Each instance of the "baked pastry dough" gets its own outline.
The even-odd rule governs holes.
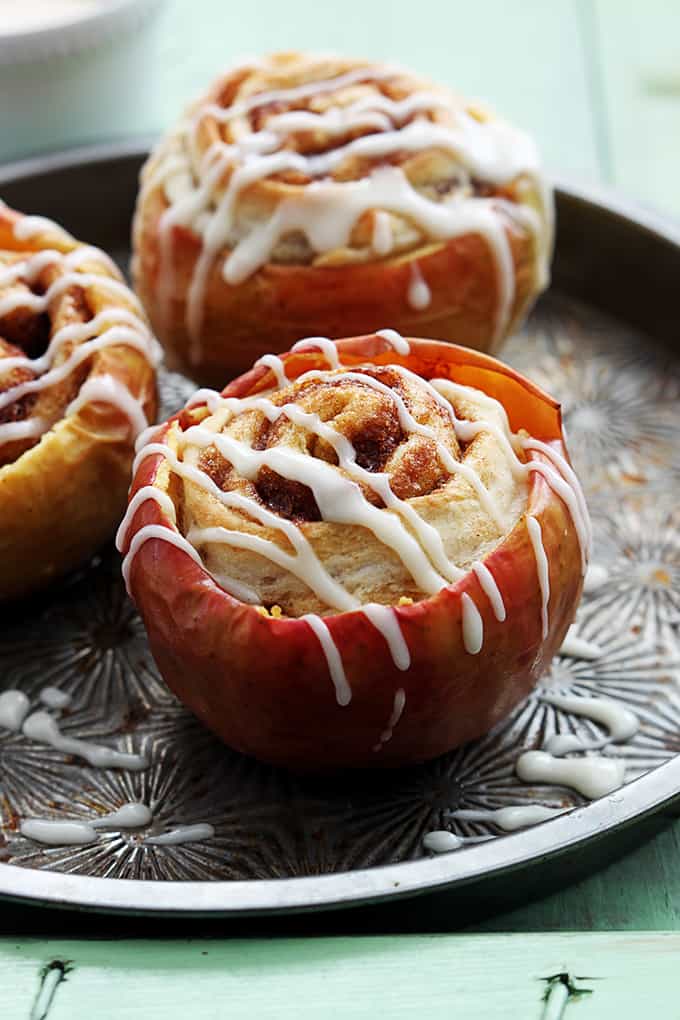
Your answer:
[[[135,285],[172,362],[212,385],[243,371],[266,350],[283,350],[301,335],[362,333],[388,326],[492,351],[516,327],[547,280],[552,241],[552,202],[532,140],[483,109],[401,69],[364,61],[292,53],[276,55],[238,67],[221,76],[156,148],[143,170],[133,233]]]
[[[111,536],[124,511],[135,437],[156,415],[155,370],[156,346],[138,302],[107,255],[97,249],[80,244],[57,225],[40,217],[23,216],[0,204],[0,600],[25,595],[81,563]]]
[[[219,394],[201,390],[182,413],[141,438],[129,508],[118,535],[126,579],[146,624],[153,653],[170,688],[231,746],[260,758],[299,769],[400,765],[433,757],[485,732],[526,695],[552,658],[574,616],[588,554],[589,524],[583,495],[566,457],[558,405],[524,378],[485,355],[438,342],[406,339],[388,332],[336,342],[317,338],[299,343],[283,357],[270,356]]]

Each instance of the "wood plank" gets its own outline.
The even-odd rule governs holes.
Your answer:
[[[680,930],[680,820],[627,857],[580,882],[542,899],[474,926],[474,931],[513,931],[606,930]]]
[[[203,0],[199,3],[174,0],[164,17],[159,44],[161,56],[157,75],[163,124],[170,125],[190,98],[200,93],[216,73],[240,57],[282,49],[318,49],[400,62],[472,96],[483,98],[508,117],[535,134],[545,154],[546,163],[552,170],[584,180],[599,178],[600,173],[578,12],[570,0],[526,0],[510,8],[504,0],[488,0],[483,4],[431,0],[420,14],[410,0],[345,0],[336,18],[326,3],[294,0],[286,5],[284,19],[279,0],[260,0],[237,11],[223,0]]]
[[[553,1020],[578,1014],[584,1020],[626,1020],[640,1015],[671,1016],[677,998],[675,986],[680,933],[628,934],[600,934],[395,937],[232,941],[0,942],[0,972],[5,975],[2,1002],[4,1016],[48,1020],[155,1018],[239,1018],[316,1020],[332,1011],[344,1020],[373,1020],[376,1010],[393,1020],[427,1015],[428,1020],[450,1020],[452,1016],[507,1020],[508,1016]],[[546,979],[564,972],[571,985],[591,992],[576,999],[570,996],[566,979],[549,983]],[[542,1000],[550,992],[548,1007]]]
[[[595,5],[600,43],[601,69],[607,107],[614,184],[624,192],[650,205],[680,214],[680,189],[677,184],[680,161],[680,65],[678,61],[680,30],[680,6],[672,0],[647,0],[643,8],[634,0],[596,0]]]

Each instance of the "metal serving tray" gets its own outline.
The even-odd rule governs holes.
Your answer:
[[[581,636],[602,646],[603,655],[595,661],[559,658],[545,685],[619,699],[639,713],[641,729],[631,741],[606,752],[626,759],[628,783],[616,793],[589,805],[564,788],[529,787],[514,776],[515,758],[557,730],[596,736],[594,724],[558,711],[533,695],[490,736],[429,764],[388,774],[361,773],[332,779],[302,779],[255,763],[226,749],[181,708],[158,677],[141,624],[123,590],[116,554],[107,550],[85,571],[38,599],[4,611],[0,643],[0,688],[21,687],[34,699],[47,683],[73,695],[62,720],[65,733],[148,753],[152,765],[145,772],[105,771],[0,730],[0,895],[39,903],[132,913],[229,914],[288,912],[372,903],[437,890],[479,890],[493,880],[525,888],[545,872],[568,874],[570,861],[601,859],[628,845],[652,814],[668,812],[680,794],[680,448],[677,282],[680,278],[680,233],[660,220],[563,187],[558,192],[558,233],[553,285],[521,334],[509,342],[502,355],[562,400],[572,457],[584,483],[595,527],[595,560],[609,569],[609,581],[584,599],[578,618]],[[11,206],[56,218],[78,236],[104,248],[126,264],[130,219],[143,152],[139,146],[117,146],[36,160],[0,170],[0,194]],[[134,799],[152,806],[154,821],[142,831],[104,832],[94,846],[43,847],[19,835],[19,819],[34,815],[88,819]],[[458,821],[448,811],[533,803],[576,806],[574,811],[517,834],[504,835],[491,823]],[[195,821],[214,825],[215,838],[177,846],[150,845],[144,835]],[[478,840],[457,851],[432,858],[423,848],[423,835],[441,827]],[[164,373],[161,384],[165,414],[177,409],[194,387],[182,376]]]

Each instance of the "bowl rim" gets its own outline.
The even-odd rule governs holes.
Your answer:
[[[90,11],[86,9],[65,20],[57,20],[42,27],[27,29],[5,34],[0,33],[0,67],[45,60],[55,56],[61,57],[73,54],[100,44],[138,25],[152,12],[159,9],[166,0],[95,0]]]

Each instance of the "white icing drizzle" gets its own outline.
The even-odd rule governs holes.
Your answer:
[[[410,272],[410,281],[408,291],[408,303],[411,308],[415,310],[422,310],[428,307],[431,301],[431,291],[424,278],[417,262],[413,261],[411,265]]]
[[[588,594],[600,588],[607,580],[609,576],[609,571],[605,566],[597,563],[590,563],[587,568],[584,580],[583,591]]]
[[[577,658],[594,661],[601,657],[603,653],[602,648],[594,642],[589,641],[579,636],[576,632],[576,625],[571,625],[557,654],[561,656]]]
[[[279,388],[285,388],[290,381],[287,376],[285,370],[285,366],[281,358],[273,354],[266,354],[261,357],[255,362],[255,366],[263,366],[269,368],[273,373],[276,379]]]
[[[146,176],[142,196],[161,183],[170,202],[159,223],[161,258],[159,299],[167,310],[173,295],[172,230],[180,224],[202,235],[203,246],[190,287],[186,324],[197,346],[202,324],[205,287],[219,254],[227,250],[223,271],[226,281],[237,284],[270,260],[280,238],[299,230],[317,254],[346,246],[359,217],[370,209],[375,215],[372,249],[381,258],[392,249],[390,212],[407,219],[425,240],[446,240],[469,233],[479,233],[486,241],[496,262],[498,283],[497,334],[504,331],[515,296],[514,269],[510,247],[499,216],[500,208],[535,234],[540,282],[546,277],[552,218],[550,196],[540,177],[537,154],[529,139],[500,121],[480,122],[463,110],[455,110],[455,124],[449,128],[423,117],[452,104],[444,93],[422,91],[396,102],[379,94],[365,97],[346,107],[331,107],[321,114],[293,109],[269,118],[264,130],[239,132],[236,143],[214,142],[199,162],[197,149],[200,124],[206,115],[226,124],[269,102],[286,103],[345,87],[349,83],[393,77],[395,70],[365,68],[324,80],[306,82],[302,86],[261,93],[224,110],[215,104],[201,104],[157,153],[157,165]],[[439,203],[419,193],[399,167],[383,166],[359,181],[336,181],[328,176],[349,156],[380,159],[397,152],[416,152],[431,149],[444,150],[457,161],[463,192]],[[290,169],[315,178],[282,200],[266,221],[252,225],[240,236],[237,215],[240,192],[251,183]],[[502,199],[485,199],[464,194],[472,177],[502,185],[522,175],[535,183],[544,204],[540,214]],[[356,137],[320,154],[306,155],[284,148],[290,131],[322,131],[331,137],[369,127],[377,133]],[[221,185],[231,169],[226,187]]]
[[[125,545],[130,524],[134,516],[141,505],[149,500],[155,501],[168,517],[172,524],[176,525],[176,512],[174,503],[166,492],[153,485],[147,485],[140,488],[130,500],[126,514],[118,529],[115,540],[117,551],[122,552]]]
[[[44,354],[34,359],[21,355],[0,359],[0,377],[20,367],[29,371],[34,378],[12,385],[0,395],[0,410],[27,395],[37,393],[63,381],[91,356],[107,347],[121,344],[136,349],[153,365],[158,357],[155,343],[142,319],[141,305],[122,282],[107,276],[78,270],[81,264],[96,261],[110,268],[114,265],[105,254],[91,247],[80,247],[68,254],[46,249],[0,270],[0,287],[10,286],[22,280],[31,285],[44,269],[54,264],[65,270],[41,295],[17,288],[0,299],[0,319],[24,307],[40,315],[48,310],[51,302],[73,287],[96,287],[120,297],[135,308],[135,312],[122,308],[111,308],[100,312],[87,322],[68,323],[54,333]],[[101,401],[115,405],[128,418],[134,435],[148,425],[142,407],[121,381],[107,375],[86,379],[78,396],[66,410],[66,414],[75,413],[88,402]],[[25,421],[0,424],[0,442],[43,435],[55,422],[30,415]],[[57,368],[53,365],[58,351],[67,341],[76,344],[69,356]],[[14,235],[20,240],[33,234],[22,229],[29,217],[15,224]],[[40,232],[47,229],[41,220]]]
[[[578,534],[582,555],[582,567],[585,574],[592,543],[592,530],[584,494],[577,477],[564,456],[548,444],[534,438],[526,438],[522,440],[522,445],[525,450],[541,452],[552,464],[556,471],[544,463],[533,460],[528,461],[531,471],[537,471],[544,476],[553,490],[562,498],[569,510]]]
[[[462,609],[462,628],[464,648],[468,654],[475,655],[481,651],[484,636],[483,621],[476,604],[469,594],[463,593],[461,597]]]
[[[343,708],[350,703],[352,695],[351,689],[348,684],[341,656],[327,625],[322,618],[315,614],[305,614],[299,618],[305,621],[318,639],[327,661],[330,674],[335,689],[337,704]]]
[[[372,249],[377,256],[382,257],[389,255],[393,247],[393,234],[391,220],[388,213],[380,210],[375,213],[372,238]]]
[[[23,821],[20,826],[21,835],[36,842],[52,846],[86,845],[97,841],[98,834],[92,825],[86,822],[70,820],[63,821],[54,819],[40,818],[30,818]]]
[[[403,688],[400,688],[395,692],[392,711],[386,727],[380,734],[379,741],[373,748],[373,752],[379,752],[385,744],[391,740],[393,735],[394,730],[402,716],[406,702],[406,695]]]
[[[154,836],[149,836],[144,839],[144,843],[148,845],[173,846],[202,841],[213,838],[215,834],[214,827],[207,823],[199,823],[190,825],[185,825]]]
[[[312,337],[305,338],[297,342],[292,346],[291,351],[295,352],[309,350],[318,350],[323,353],[331,369],[337,369],[341,368],[338,348],[332,340],[324,337]]]
[[[137,802],[127,802],[115,811],[97,817],[89,823],[94,828],[111,829],[119,829],[140,828],[149,824],[153,817],[150,809],[147,805]]]
[[[474,391],[477,398],[500,413],[503,427],[487,420],[470,422],[458,420],[452,406],[456,398],[465,394],[467,388],[446,379],[433,379],[430,385],[433,391],[439,394],[442,400],[448,397],[451,402],[448,407],[459,441],[468,442],[481,432],[488,431],[499,441],[506,451],[509,466],[516,478],[524,478],[532,472],[540,473],[554,492],[562,498],[569,512],[577,534],[582,558],[582,566],[585,573],[592,540],[592,530],[584,495],[577,477],[564,457],[550,445],[531,437],[521,437],[511,432],[506,412],[499,402],[478,391]],[[549,460],[549,465],[532,457],[525,463],[518,458],[518,450],[539,452]]]
[[[527,515],[526,520],[527,529],[534,553],[536,564],[541,595],[541,606],[542,638],[546,638],[549,628],[549,622],[548,611],[550,595],[550,587],[549,566],[543,543],[541,527],[539,521],[531,515]]]
[[[144,769],[148,766],[147,759],[142,755],[124,752],[79,739],[63,735],[56,720],[45,711],[37,711],[27,717],[23,724],[22,731],[27,738],[49,746],[64,753],[78,756],[86,760],[90,765],[100,768],[122,768],[136,771]]]
[[[397,614],[393,608],[374,603],[362,606],[361,611],[383,636],[387,644],[395,666],[402,671],[408,670],[411,663],[411,656],[400,626]]]
[[[69,693],[52,686],[46,686],[40,690],[39,697],[40,701],[47,707],[56,710],[60,710],[66,707],[70,704],[72,699]]]
[[[625,763],[620,759],[598,756],[591,756],[579,759],[558,758],[545,751],[534,750],[523,753],[517,761],[516,770],[518,777],[525,782],[534,783],[548,783],[570,787],[589,799],[596,799],[609,794],[620,788],[624,781],[625,773]]]
[[[253,500],[239,493],[223,492],[210,477],[200,470],[182,462],[165,444],[152,443],[139,451],[133,470],[133,476],[142,460],[147,456],[159,453],[164,456],[175,473],[207,491],[226,506],[238,508],[264,524],[278,529],[289,539],[296,553],[296,557],[291,557],[288,569],[300,571],[306,582],[325,603],[343,611],[359,608],[359,602],[331,578],[318,559],[311,545],[295,525],[271,512]],[[272,542],[245,535],[255,541],[247,547],[267,555],[276,548],[282,556],[288,555]],[[123,565],[125,577],[129,575],[131,564],[138,546],[133,549],[134,538]],[[126,536],[132,517],[129,507],[118,534]],[[226,541],[228,534],[227,529],[212,529],[213,538]],[[190,545],[197,563],[201,561]],[[165,538],[163,534],[154,533],[153,537]]]
[[[47,818],[32,818],[24,820],[20,827],[21,834],[28,839],[48,845],[83,845],[95,842],[99,839],[99,829],[136,829],[146,827],[152,820],[152,812],[147,805],[137,802],[129,802],[112,812],[96,817],[91,820],[63,820]],[[212,838],[215,833],[214,827],[206,823],[184,825],[160,834],[148,836],[142,841],[146,844],[164,846],[180,845]]]
[[[141,546],[151,539],[161,539],[177,547],[187,554],[199,565],[203,567],[201,559],[194,547],[177,531],[158,524],[149,524],[140,529],[134,536],[122,565],[122,572],[128,593],[130,593],[129,578],[132,565],[135,556]]]
[[[294,449],[280,446],[258,451],[229,435],[217,434],[202,426],[192,426],[183,433],[183,442],[203,448],[214,446],[242,477],[254,480],[262,467],[266,466],[285,478],[294,480],[308,486],[313,494],[323,520],[336,523],[360,525],[367,528],[384,544],[395,550],[420,589],[432,594],[440,590],[447,582],[432,567],[420,544],[405,528],[397,516],[387,513],[367,501],[360,488],[355,482],[338,473],[334,466],[309,457]],[[241,543],[243,539],[232,536],[233,541]],[[224,538],[226,529],[221,529]],[[249,541],[255,536],[246,536]]]
[[[43,435],[50,428],[51,422],[36,416],[23,421],[11,422],[0,424],[0,441],[5,442],[10,442],[15,440],[34,437]]]
[[[9,689],[0,693],[0,727],[15,732],[19,732],[25,719],[28,714],[30,706],[29,700],[25,693],[19,690]]]
[[[544,749],[554,756],[561,756],[575,751],[594,750],[600,749],[611,743],[621,743],[628,740],[637,733],[640,724],[637,715],[629,709],[614,700],[595,697],[584,697],[554,693],[546,691],[541,696],[541,700],[563,710],[589,719],[604,726],[608,732],[607,736],[600,738],[582,738],[572,734],[555,734],[546,741]]]
[[[512,832],[532,826],[553,818],[564,813],[569,809],[552,808],[541,805],[514,805],[497,809],[462,809],[451,812],[451,816],[463,821],[473,822],[492,823],[507,832]]]
[[[344,378],[350,381],[357,381],[388,396],[394,403],[398,413],[400,424],[403,430],[425,436],[434,442],[440,462],[451,475],[459,474],[471,485],[485,511],[494,521],[502,532],[506,523],[476,471],[461,461],[457,461],[450,451],[438,438],[435,431],[431,428],[418,422],[411,414],[401,396],[387,385],[358,369],[344,372]],[[392,365],[394,370],[419,384],[438,402],[442,402],[447,412],[451,414],[451,407],[428,382],[402,366]],[[299,377],[298,382],[326,377],[324,372],[310,371]]]
[[[502,595],[494,578],[491,572],[485,564],[480,561],[475,561],[472,565],[472,569],[476,576],[480,586],[489,600],[492,610],[497,621],[504,622],[506,618],[506,609]]]
[[[66,409],[66,414],[74,414],[87,404],[102,402],[116,407],[128,420],[133,437],[137,436],[148,427],[148,421],[141,402],[131,394],[130,390],[118,379],[108,374],[103,374],[89,377],[81,387],[78,395]]]
[[[450,852],[461,848],[464,844],[464,840],[447,830],[434,830],[426,834],[423,838],[423,845],[425,849],[437,854]]]
[[[393,329],[380,329],[375,334],[383,339],[399,354],[406,357],[410,354],[410,343],[399,332]]]
[[[15,224],[13,229],[15,238],[21,241],[28,240],[40,234],[47,233],[55,236],[64,243],[69,243],[73,242],[74,238],[55,222],[45,217],[34,215],[30,216],[22,216]]]

